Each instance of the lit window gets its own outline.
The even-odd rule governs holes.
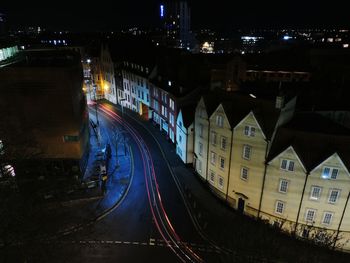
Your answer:
[[[244,167],[242,167],[241,170],[241,179],[246,180],[248,179],[248,170],[249,172],[248,168]]]
[[[280,182],[279,188],[279,192],[283,193],[287,193],[288,187],[288,181],[286,180],[281,179]]]
[[[322,178],[327,179],[337,179],[337,178],[339,171],[337,168],[325,167],[324,166],[322,174]]]
[[[333,213],[329,212],[324,212],[322,223],[323,224],[330,225],[333,217]]]
[[[336,189],[331,189],[328,202],[333,204],[336,203],[340,195],[340,190]]]
[[[217,126],[222,128],[223,126],[223,116],[221,115],[217,115],[216,118],[216,124]]]
[[[255,135],[255,127],[251,126],[245,126],[244,131],[244,135],[252,137],[256,136]]]
[[[305,217],[305,221],[307,222],[314,223],[314,221],[316,214],[316,210],[312,209],[307,209],[306,212]]]
[[[310,199],[315,200],[319,200],[320,196],[321,196],[321,192],[322,188],[317,186],[312,186],[311,189]]]
[[[225,150],[227,146],[227,138],[223,136],[221,138],[221,149]]]
[[[215,152],[211,152],[211,164],[215,165],[216,163],[216,153]]]
[[[249,160],[251,156],[251,146],[247,145],[244,145],[243,150],[243,158]]]
[[[275,213],[279,214],[283,214],[285,206],[285,203],[281,201],[276,201],[275,209]]]
[[[223,189],[224,185],[224,178],[222,176],[218,176],[218,185],[220,189]]]
[[[280,166],[282,170],[289,171],[294,171],[294,161],[283,159],[281,162],[281,166]]]
[[[220,168],[223,169],[225,168],[225,158],[224,158],[220,156]]]

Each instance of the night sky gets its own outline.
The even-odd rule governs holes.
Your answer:
[[[277,2],[252,0],[241,2],[233,0],[197,1],[190,1],[192,9],[192,22],[193,28],[211,28],[225,32],[233,28],[246,27],[309,27],[348,27],[350,23],[350,17],[344,3],[337,0],[323,2],[311,0],[285,0]],[[114,0],[114,8],[110,2],[101,0],[90,3],[87,1],[79,3],[75,1],[48,1],[44,4],[35,3],[31,1],[21,2],[5,0],[1,0],[0,7],[0,13],[6,13],[9,25],[13,27],[29,25],[40,26],[50,29],[82,30],[86,31],[95,30],[110,30],[124,28],[130,26],[153,26],[157,24],[159,0]]]

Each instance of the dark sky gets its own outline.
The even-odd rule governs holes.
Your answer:
[[[234,0],[215,0],[209,1],[189,0],[192,8],[192,24],[194,28],[202,28],[207,27],[224,31],[239,27],[270,27],[295,26],[348,27],[350,23],[350,16],[344,3],[337,0],[328,1],[302,0],[259,1],[253,0],[238,1]],[[111,30],[129,26],[151,26],[157,24],[159,0],[117,0],[109,2],[103,0],[79,2],[74,0],[68,1],[47,1],[43,3],[36,3],[32,1],[18,1],[0,0],[0,13],[6,13],[10,26],[35,25],[55,29],[82,30],[86,31],[95,30]]]

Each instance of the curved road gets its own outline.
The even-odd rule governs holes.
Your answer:
[[[201,238],[193,224],[165,160],[156,142],[140,124],[127,116],[121,117],[114,108],[106,104],[101,104],[99,108],[99,121],[104,130],[111,134],[114,129],[121,126],[127,131],[134,158],[134,176],[130,190],[122,204],[108,216],[95,224],[60,241],[55,244],[47,247],[47,253],[52,255],[51,262],[110,262],[217,262],[217,256],[210,245]]]

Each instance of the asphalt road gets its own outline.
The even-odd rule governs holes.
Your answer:
[[[55,241],[45,242],[38,244],[33,244],[33,250],[28,253],[27,263],[32,262],[155,262],[216,262],[216,252],[202,239],[194,227],[167,165],[160,150],[154,140],[142,126],[127,116],[121,116],[110,107],[102,104],[99,109],[99,121],[104,133],[113,134],[113,130],[123,125],[128,134],[128,140],[134,156],[134,176],[130,189],[121,205],[104,219],[78,232]]]

